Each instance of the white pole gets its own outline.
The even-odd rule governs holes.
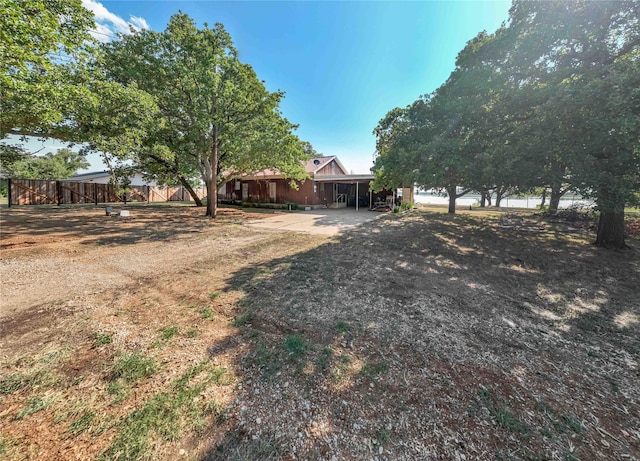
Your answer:
[[[356,182],[356,211],[360,210],[359,209],[359,182]]]

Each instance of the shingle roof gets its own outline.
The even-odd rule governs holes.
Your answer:
[[[305,171],[311,175],[314,175],[332,161],[335,160],[342,170],[346,171],[344,167],[336,156],[319,156],[308,159],[304,163]],[[251,174],[246,174],[242,177],[262,177],[266,178],[276,176],[280,176],[282,173],[276,170],[267,169]]]
[[[315,157],[310,159],[305,162],[305,169],[307,173],[314,174],[320,170],[334,159],[337,157],[333,156],[322,156],[320,157]]]

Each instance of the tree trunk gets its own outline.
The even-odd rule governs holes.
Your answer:
[[[546,187],[544,187],[541,196],[541,201],[540,208],[543,209],[546,203],[547,194],[547,190]]]
[[[487,192],[483,190],[481,193],[481,197],[480,206],[481,208],[485,208],[486,207],[487,193]]]
[[[447,192],[449,196],[449,200],[448,211],[449,214],[455,214],[456,194],[456,188],[455,186],[451,188],[447,188]]]
[[[218,160],[218,134],[217,127],[214,125],[213,132],[213,140],[211,156],[211,176],[210,180],[207,184],[207,206],[206,215],[212,218],[216,218],[217,214],[217,182]]]
[[[183,187],[187,190],[189,194],[195,202],[196,206],[201,207],[203,206],[202,200],[200,199],[194,190],[186,179],[180,175],[179,174],[178,178]]]
[[[501,201],[505,192],[506,191],[501,191],[499,188],[496,192],[496,196],[495,205],[498,209],[501,205]]]
[[[551,191],[550,200],[549,211],[553,213],[557,212],[559,207],[559,202],[564,192],[562,191],[562,187],[560,183],[553,183],[551,186]]]
[[[622,249],[627,248],[625,241],[624,228],[624,212],[615,212],[601,212],[600,214],[597,233],[597,237],[595,243],[596,246],[612,249]]]

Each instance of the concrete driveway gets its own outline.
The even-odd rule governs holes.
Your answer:
[[[344,209],[320,209],[308,211],[286,212],[282,212],[266,218],[247,222],[246,225],[257,229],[280,231],[288,231],[305,232],[313,234],[334,235],[346,230],[351,229],[363,223],[377,218],[384,213],[374,212],[363,209],[356,211],[352,208],[346,208]]]

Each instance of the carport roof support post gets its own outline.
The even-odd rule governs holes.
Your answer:
[[[360,210],[359,209],[359,182],[356,181],[356,194],[355,207],[356,211]]]

